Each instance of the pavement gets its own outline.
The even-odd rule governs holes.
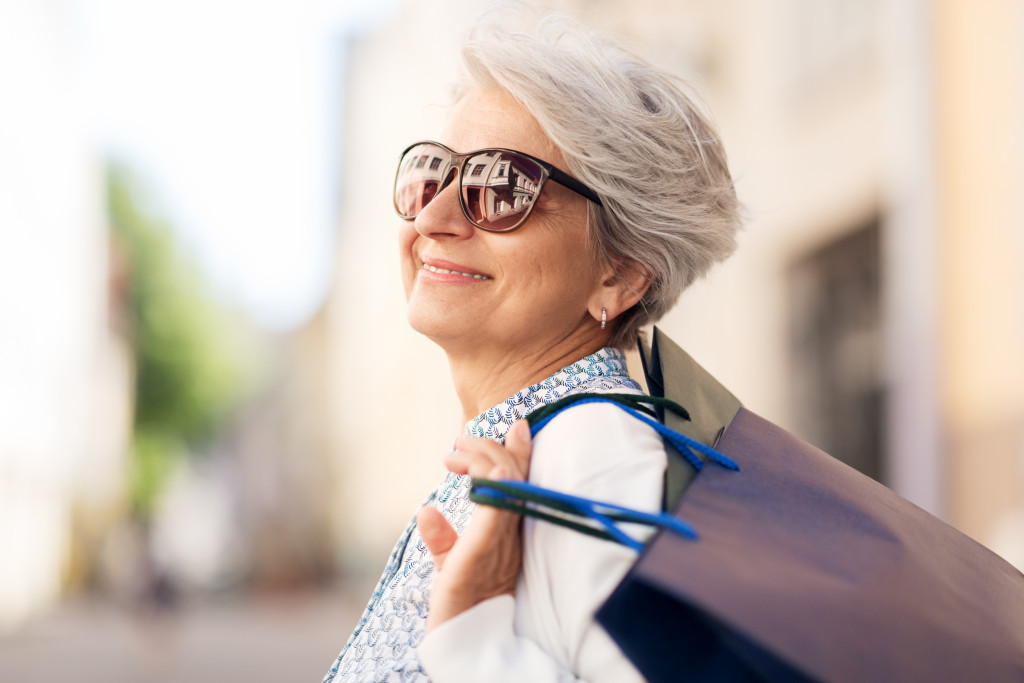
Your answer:
[[[326,590],[226,596],[184,600],[174,607],[129,607],[90,597],[76,598],[0,637],[0,683],[30,683],[38,681],[73,681],[77,683],[199,683],[229,681],[252,683],[294,681],[312,683],[321,681],[355,625],[372,589],[372,582],[360,581]]]

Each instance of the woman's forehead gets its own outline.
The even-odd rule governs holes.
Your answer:
[[[562,155],[544,132],[534,117],[525,110],[519,102],[508,93],[498,90],[470,90],[463,95],[453,107],[447,118],[441,142],[458,152],[466,152],[489,147],[502,147],[530,154],[558,166],[564,165]]]

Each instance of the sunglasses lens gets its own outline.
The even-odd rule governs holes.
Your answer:
[[[519,154],[495,150],[484,150],[469,157],[462,168],[460,178],[463,205],[471,221],[481,228],[496,231],[508,231],[521,224],[533,205],[540,191],[544,176],[544,169],[534,161]],[[446,149],[432,143],[420,143],[407,150],[400,162],[394,190],[394,206],[401,217],[408,219],[415,218],[451,178],[453,157]]]
[[[447,151],[435,145],[425,143],[416,145],[408,150],[401,159],[396,179],[394,200],[396,209],[402,218],[415,218],[419,213],[433,198],[439,190],[443,179],[448,175],[451,167],[451,157]]]
[[[511,230],[522,223],[539,193],[543,177],[543,169],[535,161],[511,152],[485,151],[469,158],[463,168],[461,182],[464,205],[474,223],[486,229],[501,231]]]

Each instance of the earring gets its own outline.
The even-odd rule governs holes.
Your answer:
[[[607,312],[605,307],[602,307],[601,318],[601,322],[600,329],[604,330],[606,326],[607,316]]]

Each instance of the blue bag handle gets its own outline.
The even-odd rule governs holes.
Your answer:
[[[642,524],[668,530],[688,539],[697,539],[697,531],[684,521],[666,512],[649,513],[609,503],[571,495],[519,481],[476,478],[471,484],[470,499],[474,502],[500,508],[560,525],[588,535],[620,543],[639,552],[645,545],[625,533],[617,524],[622,523]],[[632,394],[610,394],[582,393],[565,397],[526,416],[533,437],[555,416],[572,405],[588,403],[611,403],[655,429],[665,440],[669,441],[698,472],[702,469],[706,460],[732,471],[741,470],[735,461],[714,449],[671,429],[654,419],[647,405],[662,405],[688,418],[685,409],[668,399]]]

